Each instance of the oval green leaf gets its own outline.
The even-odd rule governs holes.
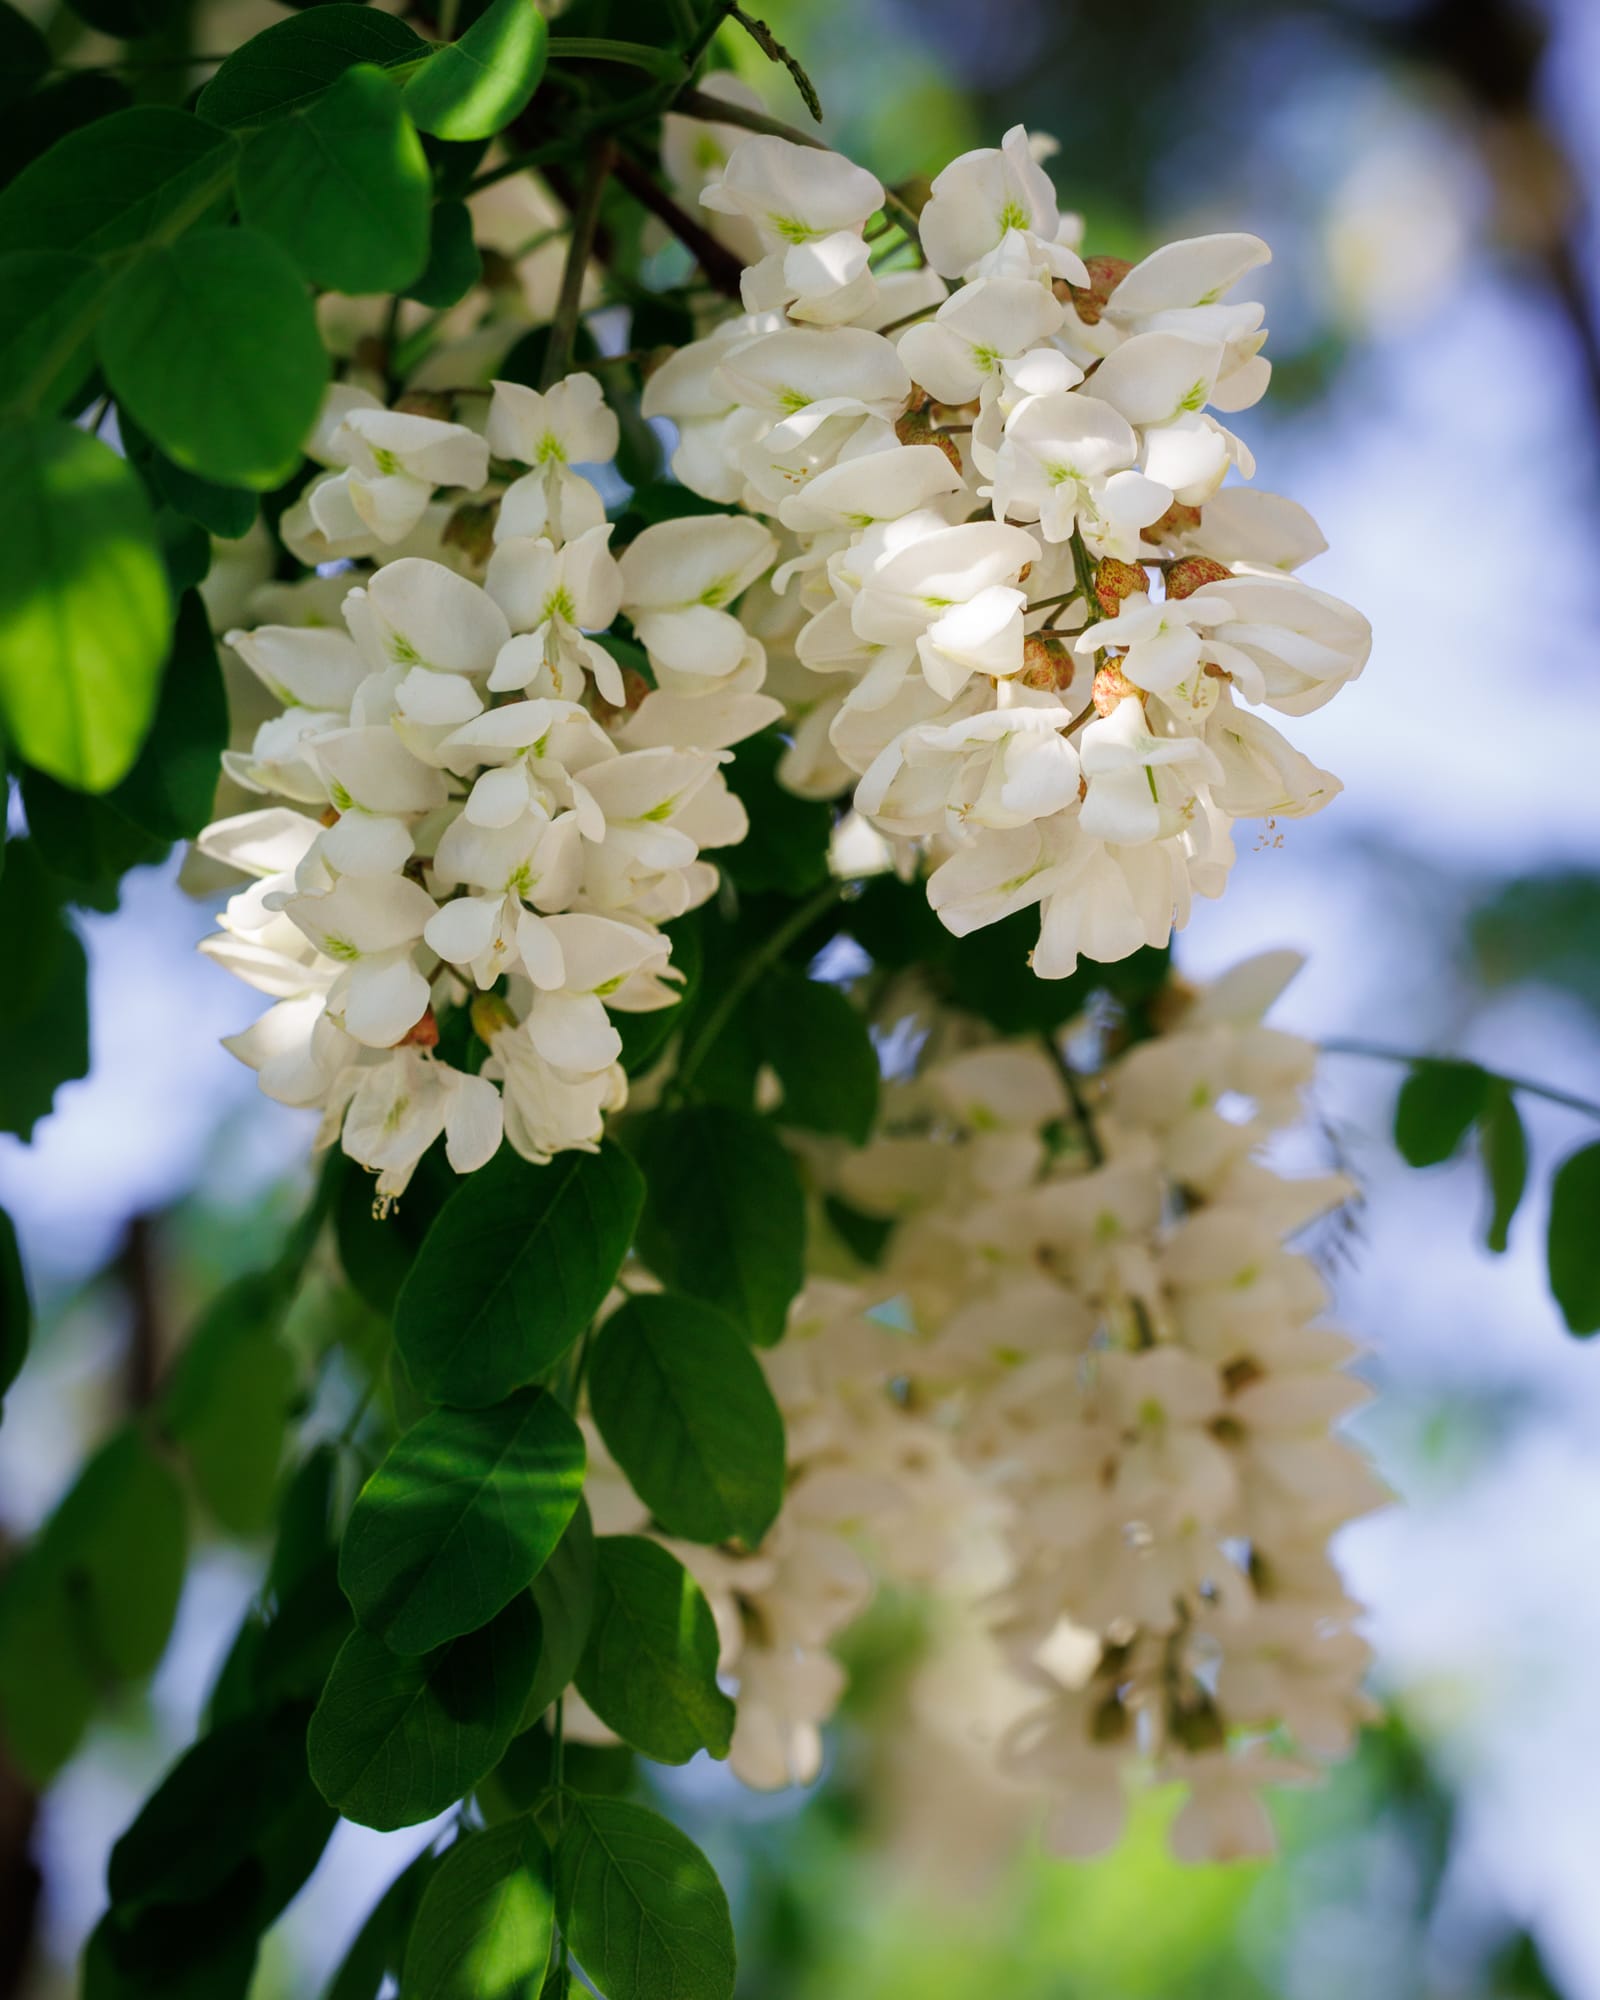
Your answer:
[[[548,49],[548,27],[533,0],[495,0],[458,41],[438,49],[406,84],[406,106],[418,129],[445,140],[467,141],[490,138],[516,117],[529,101],[543,76]]]
[[[556,1905],[561,1928],[581,1966],[608,2000],[731,2000],[737,1966],[729,1903],[714,1872],[697,1846],[659,1814],[622,1800],[580,1796],[571,1802],[554,1863]]]
[[[583,1435],[556,1400],[532,1389],[487,1410],[433,1410],[402,1435],[355,1502],[341,1545],[340,1581],[360,1622],[399,1653],[422,1653],[484,1625],[533,1580],[560,1541],[580,1499],[585,1465]]]
[[[1429,1059],[1415,1063],[1397,1095],[1393,1136],[1398,1150],[1409,1165],[1419,1168],[1443,1163],[1455,1154],[1488,1101],[1490,1077],[1479,1065],[1465,1062]]]
[[[598,1717],[628,1745],[659,1762],[682,1765],[704,1748],[720,1759],[728,1754],[735,1712],[733,1702],[716,1685],[719,1644],[714,1618],[701,1589],[681,1563],[657,1542],[634,1536],[604,1536],[596,1541],[595,1601],[589,1637],[576,1676],[577,1689]]]
[[[196,105],[201,117],[220,127],[238,128],[261,124],[313,101],[352,66],[365,63],[389,70],[428,56],[430,45],[396,17],[366,6],[337,1],[274,23],[232,53],[202,91]]]
[[[433,1873],[417,1910],[405,1956],[401,1989],[407,2000],[535,2000],[548,1965],[554,1928],[551,1854],[531,1820],[524,1818],[460,1840]]]
[[[527,1696],[521,1727],[529,1730],[571,1682],[587,1642],[592,1621],[595,1589],[595,1538],[588,1506],[581,1502],[559,1544],[534,1581],[533,1598],[540,1617],[541,1640],[538,1666]]]
[[[325,1799],[355,1822],[383,1831],[423,1823],[456,1802],[498,1763],[517,1725],[538,1656],[538,1621],[530,1597],[515,1598],[490,1625],[424,1657],[400,1657],[373,1635],[358,1628],[341,1648],[310,1724],[307,1745],[312,1776]]]
[[[805,1200],[792,1160],[767,1122],[754,1114],[707,1103],[655,1120],[640,1154],[650,1194],[640,1229],[641,1253],[666,1285],[722,1308],[756,1344],[772,1344],[782,1336],[790,1303],[804,1282]]]
[[[169,248],[150,249],[123,276],[108,298],[98,337],[100,359],[111,387],[164,452],[183,468],[222,482],[262,490],[278,485],[295,467],[320,405],[330,368],[305,286],[285,253],[266,237],[247,229],[196,231]]]
[[[415,1388],[431,1401],[475,1408],[495,1403],[544,1374],[562,1356],[594,1317],[629,1247],[642,1203],[644,1186],[630,1159],[608,1140],[597,1153],[568,1152],[544,1166],[531,1166],[505,1146],[489,1165],[467,1179],[442,1210],[402,1288],[396,1306],[396,1340]]]
[[[305,108],[260,129],[247,143],[238,172],[239,202],[244,221],[277,241],[313,285],[350,294],[401,291],[420,275],[429,257],[431,178],[421,141],[401,105],[399,87],[373,65],[350,68],[331,88]]]
[[[188,112],[157,106],[139,106],[117,111],[67,134],[0,192],[0,249],[71,251],[95,256],[172,238],[201,218],[226,190],[236,148],[231,138]]]
[[[1595,1143],[1566,1158],[1553,1178],[1548,1229],[1548,1266],[1551,1289],[1571,1333],[1584,1337],[1600,1331],[1600,1143]]]
[[[171,602],[148,501],[134,471],[107,445],[62,421],[37,417],[0,430],[0,725],[22,759],[67,784],[99,793],[118,783],[132,766],[153,714],[168,642]]]
[[[671,1294],[632,1297],[607,1320],[591,1353],[589,1380],[591,1410],[608,1448],[639,1496],[669,1534],[708,1544],[739,1537],[752,1547],[762,1539],[781,1506],[785,1480],[784,1424],[760,1366],[734,1324],[705,1303]]]

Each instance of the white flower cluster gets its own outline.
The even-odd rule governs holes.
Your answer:
[[[484,1164],[505,1138],[530,1161],[593,1145],[627,1092],[614,1013],[659,1009],[675,1000],[669,942],[659,927],[713,894],[718,874],[702,853],[742,839],[747,818],[719,772],[730,744],[771,722],[780,705],[761,693],[764,651],[725,608],[774,560],[773,536],[745,515],[649,525],[615,558],[600,491],[575,468],[612,458],[619,428],[594,377],[577,373],[545,392],[497,382],[482,428],[414,408],[390,410],[349,384],[333,389],[312,452],[332,467],[285,514],[281,533],[297,556],[342,571],[264,592],[280,621],[226,635],[278,708],[225,763],[236,784],[281,802],[215,822],[198,842],[203,853],[255,879],[231,899],[206,951],[275,1004],[230,1046],[278,1101],[322,1110],[322,1137],[377,1173],[379,1200],[394,1198],[440,1132],[458,1172]],[[598,638],[624,610],[656,683],[624,670]],[[488,1058],[477,1071],[446,1060],[450,1013],[465,1009]],[[327,623],[333,595],[344,629]]]
[[[1007,1785],[1048,1800],[1046,1841],[1059,1852],[1085,1856],[1119,1838],[1130,1780],[1142,1774],[1188,1786],[1171,1838],[1183,1858],[1230,1858],[1271,1848],[1262,1787],[1304,1781],[1345,1752],[1370,1707],[1361,1689],[1370,1653],[1327,1548],[1332,1532],[1386,1497],[1361,1457],[1333,1428],[1366,1394],[1346,1371],[1352,1345],[1320,1323],[1327,1295],[1313,1262],[1285,1241],[1351,1192],[1342,1176],[1282,1177],[1260,1157],[1271,1136],[1297,1121],[1315,1050],[1259,1019],[1297,961],[1273,953],[1186,1000],[1168,1031],[1124,1053],[1070,1096],[1059,1068],[1038,1046],[954,1038],[954,1047],[889,1095],[879,1135],[862,1152],[812,1153],[816,1171],[852,1206],[894,1223],[880,1267],[851,1282],[813,1280],[781,1346],[764,1357],[790,1433],[792,1492],[767,1544],[750,1554],[679,1548],[716,1603],[740,1703],[733,1768],[755,1785],[807,1780],[840,1682],[824,1644],[865,1602],[867,1571],[922,1588],[943,1605],[957,1663],[920,1707],[960,1749],[983,1743]]]
[[[678,425],[675,473],[697,493],[771,519],[785,549],[759,629],[836,687],[822,696],[788,681],[795,738],[784,777],[823,796],[855,782],[855,805],[885,835],[931,860],[930,902],[957,935],[1036,904],[1042,916],[1034,969],[1049,978],[1165,942],[1196,894],[1219,895],[1233,860],[1232,823],[1315,812],[1341,788],[1288,743],[1261,711],[1297,716],[1318,708],[1365,665],[1371,634],[1362,615],[1290,574],[1326,545],[1296,502],[1223,481],[1254,472],[1250,451],[1217,417],[1249,407],[1267,388],[1262,306],[1224,298],[1269,252],[1256,237],[1231,233],[1171,244],[1136,265],[1077,253],[1078,219],[1059,214],[1051,184],[1020,126],[999,147],[964,154],[938,176],[916,226],[925,263],[915,268],[881,184],[842,157],[772,137],[744,137],[699,195],[734,247],[763,253],[744,273],[744,313],[668,359],[646,385],[644,410]]]

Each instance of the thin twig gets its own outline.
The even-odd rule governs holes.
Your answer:
[[[1385,1061],[1407,1066],[1432,1063],[1472,1060],[1405,1051],[1356,1039],[1335,1038],[1318,1043],[1321,1053]],[[1489,1071],[1510,1089],[1526,1093],[1575,1112],[1600,1119],[1600,1105],[1536,1081]]]
[[[627,153],[619,150],[614,157],[613,169],[618,180],[639,203],[658,218],[691,251],[715,289],[725,297],[740,299],[741,261],[658,184],[645,166]]]
[[[616,156],[613,142],[606,137],[597,143],[589,155],[587,174],[572,213],[572,231],[557,304],[548,334],[540,387],[547,390],[564,373],[570,361],[579,317],[584,281],[597,230],[604,188]]]

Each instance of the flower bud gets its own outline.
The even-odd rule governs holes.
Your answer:
[[[1110,716],[1123,699],[1141,697],[1140,690],[1126,678],[1119,662],[1114,660],[1106,663],[1096,672],[1092,689],[1092,703],[1098,715],[1103,718]]]
[[[439,1031],[436,1017],[431,1006],[426,1007],[419,1018],[395,1046],[404,1047],[432,1048],[438,1045]]]
[[[1087,288],[1074,286],[1065,280],[1057,280],[1054,288],[1062,303],[1070,303],[1085,326],[1099,323],[1111,295],[1133,266],[1129,260],[1100,254],[1083,260],[1091,282]]]
[[[470,1017],[473,1031],[486,1045],[491,1043],[495,1034],[515,1025],[515,1017],[504,997],[492,992],[476,994],[470,1005]]]
[[[1168,570],[1166,580],[1166,594],[1169,599],[1180,600],[1189,597],[1204,585],[1212,582],[1229,580],[1233,573],[1223,564],[1209,557],[1196,556],[1180,560]]]
[[[1035,691],[1060,693],[1069,688],[1074,678],[1076,663],[1074,655],[1061,640],[1032,634],[1025,637],[1023,650],[1024,666],[1015,677],[1019,684]]]
[[[1143,530],[1144,538],[1154,542],[1165,542],[1198,529],[1201,523],[1202,513],[1201,508],[1174,501],[1167,511],[1155,522]]]
[[[941,433],[933,422],[928,404],[924,402],[921,406],[909,409],[895,421],[894,429],[900,444],[909,446],[932,444],[942,451],[956,472],[965,475],[959,450],[953,439]]]
[[[1122,601],[1134,593],[1148,593],[1150,588],[1149,577],[1141,565],[1106,556],[1098,564],[1095,575],[1094,593],[1106,618],[1117,616]]]

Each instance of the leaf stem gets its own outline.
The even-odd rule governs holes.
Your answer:
[[[551,36],[548,43],[548,53],[551,60],[578,60],[614,63],[646,71],[662,81],[669,81],[679,75],[679,61],[672,52],[641,43],[604,37],[566,36]]]
[[[674,1101],[681,1099],[710,1050],[751,988],[781,957],[788,947],[855,885],[841,879],[832,879],[794,910],[741,965],[706,1018],[704,1027],[681,1058],[669,1091]]]
[[[1335,1038],[1318,1043],[1321,1053],[1383,1061],[1408,1066],[1443,1060],[1471,1060],[1467,1058],[1446,1058],[1394,1048],[1357,1039]],[[1600,1120],[1600,1105],[1534,1080],[1488,1071],[1507,1087],[1590,1117]]]
[[[596,143],[589,155],[588,170],[572,214],[572,232],[555,313],[551,320],[540,387],[548,390],[569,366],[581,307],[583,285],[598,226],[603,191],[615,157],[614,143],[605,137]]]
[[[644,208],[659,219],[691,251],[714,288],[724,296],[735,299],[741,298],[740,282],[742,262],[661,187],[642,163],[620,149],[614,157],[613,168],[617,178]]]

